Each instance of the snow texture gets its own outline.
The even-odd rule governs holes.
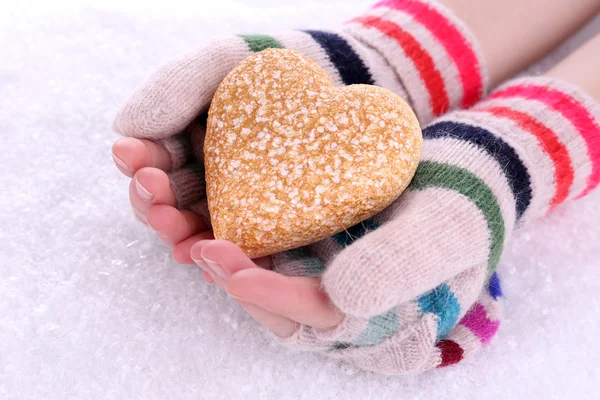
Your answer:
[[[118,173],[110,157],[110,147],[116,136],[109,127],[120,103],[156,66],[182,52],[198,47],[208,37],[233,33],[303,28],[332,27],[368,6],[369,0],[286,2],[270,0],[168,1],[159,3],[139,1],[15,1],[0,12],[0,186],[0,399],[423,399],[589,399],[596,398],[600,374],[600,322],[600,190],[588,198],[558,209],[553,215],[515,237],[500,266],[506,295],[506,318],[497,338],[481,353],[457,366],[410,378],[382,377],[309,354],[291,352],[278,346],[240,308],[217,289],[204,284],[199,268],[174,264],[166,248],[131,215],[127,195],[128,180]],[[599,18],[536,69],[542,71],[600,28]]]

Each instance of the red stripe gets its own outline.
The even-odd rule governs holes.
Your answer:
[[[431,32],[446,50],[454,61],[458,69],[463,90],[462,108],[468,108],[477,102],[483,96],[483,81],[480,69],[479,61],[469,42],[459,30],[456,26],[437,10],[427,4],[414,0],[382,0],[372,7],[386,7],[402,11],[410,15],[417,21]]]
[[[451,340],[441,340],[436,345],[440,350],[442,362],[437,367],[442,367],[450,365],[455,364],[462,360],[463,358],[464,351],[459,344]]]
[[[477,110],[492,113],[494,116],[507,118],[513,121],[523,129],[534,135],[540,143],[542,148],[550,157],[555,167],[554,176],[556,183],[555,194],[550,205],[550,210],[566,199],[574,179],[574,172],[567,148],[562,144],[557,134],[528,114],[506,107],[490,107]]]
[[[567,94],[551,88],[542,86],[513,86],[495,93],[489,98],[499,98],[522,97],[528,99],[538,100],[562,115],[574,125],[587,144],[588,155],[592,163],[592,172],[588,178],[586,188],[576,198],[583,197],[600,184],[600,128],[591,114],[584,106]]]
[[[443,78],[438,70],[436,69],[434,61],[430,55],[420,44],[415,38],[395,23],[372,16],[363,16],[350,21],[353,22],[358,22],[367,27],[372,27],[377,29],[390,38],[394,39],[412,61],[419,73],[430,95],[430,104],[433,110],[433,114],[436,116],[443,114],[448,108],[449,102],[444,83]]]

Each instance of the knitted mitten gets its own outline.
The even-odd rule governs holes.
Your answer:
[[[201,115],[206,111],[218,85],[235,66],[254,52],[271,47],[284,47],[299,51],[319,64],[337,85],[360,84],[372,84],[384,87],[402,96],[413,108],[421,123],[425,124],[450,109],[469,107],[484,95],[487,80],[480,55],[473,37],[458,19],[442,6],[431,0],[387,0],[376,4],[364,15],[349,21],[337,32],[307,30],[268,35],[244,35],[219,39],[158,69],[141,88],[132,95],[119,112],[113,128],[122,135],[162,141],[172,158],[171,183],[176,193],[180,208],[191,208],[206,215],[202,160],[202,147],[205,130]],[[193,152],[189,147],[190,136],[193,143]]]
[[[469,110],[452,112],[425,127],[422,160],[407,191],[383,212],[339,234],[310,246],[274,256],[274,264],[279,272],[290,275],[322,275],[323,286],[333,303],[347,316],[338,327],[326,331],[302,326],[290,337],[279,339],[284,343],[304,349],[324,352],[370,370],[391,374],[415,372],[455,363],[490,340],[499,326],[500,308],[497,300],[501,293],[495,270],[502,251],[514,230],[546,214],[563,202],[584,196],[600,183],[600,107],[577,87],[555,79],[539,77],[514,80],[499,88],[492,95]]]

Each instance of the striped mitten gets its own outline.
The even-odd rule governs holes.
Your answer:
[[[472,35],[459,20],[446,9],[432,0],[385,0],[375,5],[364,15],[349,21],[338,31],[293,31],[270,35],[244,35],[219,39],[158,69],[141,88],[132,95],[119,112],[114,123],[114,129],[122,135],[162,141],[172,157],[171,183],[176,193],[180,208],[191,208],[203,213],[207,211],[204,206],[205,194],[202,173],[204,126],[201,115],[206,111],[218,85],[235,66],[254,52],[271,47],[285,47],[299,51],[319,64],[337,85],[370,84],[384,87],[402,96],[413,108],[421,123],[425,124],[450,109],[470,107],[484,95],[487,80],[479,51]],[[190,152],[189,139],[191,135],[194,150]]]
[[[279,272],[290,275],[322,275],[323,286],[333,303],[347,316],[338,327],[324,331],[302,326],[290,337],[281,339],[284,343],[307,350],[321,351],[369,370],[390,374],[416,372],[455,363],[489,341],[499,327],[501,289],[494,271],[513,230],[546,214],[565,201],[583,197],[600,183],[600,109],[594,100],[574,86],[551,78],[538,77],[513,80],[495,91],[492,95],[469,110],[453,112],[433,122],[423,130],[424,141],[422,159],[409,189],[383,212],[339,234],[310,246],[274,256],[274,263]]]

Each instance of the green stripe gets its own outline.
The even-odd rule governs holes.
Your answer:
[[[250,48],[254,52],[259,52],[269,48],[284,48],[284,46],[277,40],[273,37],[267,35],[257,34],[249,34],[245,35],[238,35],[246,41]]]
[[[499,261],[503,245],[505,230],[504,223],[500,207],[492,191],[483,181],[467,170],[447,164],[429,161],[422,161],[419,165],[412,181],[409,187],[412,190],[421,190],[432,187],[437,187],[449,189],[457,192],[469,198],[479,209],[483,214],[487,221],[488,227],[491,233],[492,240],[488,263],[488,277],[491,276]]]

